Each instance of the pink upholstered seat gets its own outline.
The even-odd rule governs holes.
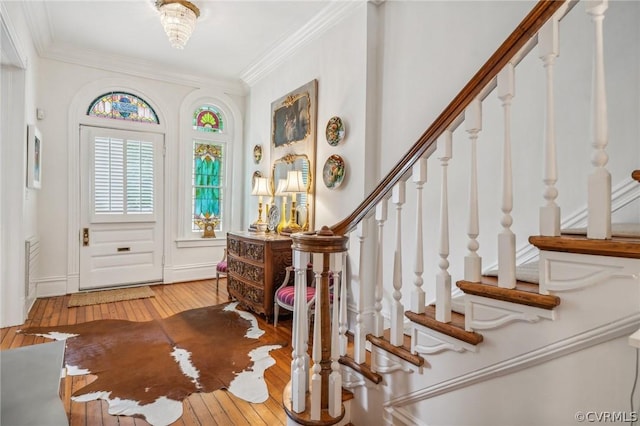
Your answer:
[[[227,275],[227,271],[228,267],[227,262],[227,251],[225,247],[224,252],[223,259],[219,261],[216,266],[216,291],[218,290],[219,286],[219,278],[222,277],[226,277]]]
[[[274,299],[274,326],[277,326],[279,312],[279,308],[282,307],[290,311],[293,311],[295,298],[295,288],[293,284],[289,282],[291,274],[295,269],[292,267],[286,267],[286,274],[282,284],[276,291]],[[315,283],[313,282],[306,287],[306,296],[307,314],[310,319],[312,313],[312,308],[315,302],[316,292]],[[329,292],[330,303],[333,303],[333,298],[332,287],[330,287],[330,294]],[[311,269],[313,265],[309,264],[307,268]],[[330,286],[334,280],[330,277]]]
[[[227,263],[226,261],[222,261],[218,263],[216,267],[216,271],[222,273],[226,273],[227,271]]]

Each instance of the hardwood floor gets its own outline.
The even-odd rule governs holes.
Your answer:
[[[225,280],[221,279],[220,289],[216,292],[215,279],[174,284],[151,286],[156,297],[88,306],[67,308],[70,295],[38,299],[32,308],[24,325],[0,329],[0,350],[42,343],[49,340],[41,337],[16,334],[17,330],[27,326],[44,326],[74,324],[99,319],[123,319],[137,321],[146,321],[156,318],[165,318],[185,310],[228,302]],[[269,399],[263,404],[252,404],[238,398],[224,390],[205,394],[199,393],[190,395],[183,403],[183,416],[172,425],[286,425],[286,415],[282,407],[282,393],[290,377],[291,345],[270,352],[277,363],[265,371],[265,378],[269,391]],[[109,415],[107,403],[103,401],[80,403],[71,401],[70,396],[73,392],[94,380],[95,375],[69,377],[61,382],[63,400],[71,425],[86,426],[105,425],[149,425],[144,419]],[[277,329],[263,317],[257,315],[260,328],[284,341],[291,342],[291,318],[280,318]]]

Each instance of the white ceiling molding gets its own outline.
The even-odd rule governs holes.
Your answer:
[[[139,61],[130,57],[116,55],[84,49],[70,48],[63,45],[55,45],[47,50],[41,57],[48,59],[130,75],[150,79],[199,88],[221,88],[225,93],[244,96],[248,93],[247,87],[239,80],[224,80],[187,73],[177,70],[161,69],[155,64],[145,61]]]
[[[52,44],[53,37],[52,28],[49,17],[48,7],[45,2],[23,1],[22,6],[24,16],[32,36],[34,46],[38,55],[42,57],[48,46]]]
[[[17,37],[15,29],[9,18],[9,15],[4,3],[0,2],[0,45],[3,49],[0,49],[1,57],[1,64],[7,66],[14,66],[18,68],[23,69],[27,67],[27,58],[22,55],[22,47],[17,39]]]
[[[38,55],[43,58],[140,77],[198,88],[219,88],[228,94],[245,96],[248,92],[248,88],[242,81],[216,79],[201,75],[189,74],[181,70],[172,70],[126,56],[111,54],[73,47],[62,44],[52,44],[53,36],[46,2],[37,2],[25,1],[21,3],[33,40]]]
[[[268,74],[302,47],[322,34],[334,26],[360,6],[367,3],[356,0],[351,1],[337,0],[333,0],[306,24],[269,51],[265,52],[260,58],[246,68],[240,75],[241,80],[245,82],[248,86],[252,86]]]

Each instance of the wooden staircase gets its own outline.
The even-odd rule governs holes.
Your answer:
[[[558,56],[559,24],[577,3],[540,1],[523,21],[364,201],[345,219],[316,233],[292,234],[295,269],[305,268],[311,255],[321,294],[328,286],[328,275],[342,277],[334,283],[333,312],[329,308],[328,295],[316,305],[313,346],[308,356],[304,327],[295,328],[291,391],[284,396],[289,418],[300,424],[324,425],[350,421],[343,413],[342,403],[337,396],[343,385],[353,392],[364,422],[383,420],[386,424],[423,424],[418,413],[431,415],[440,409],[430,405],[431,400],[498,376],[512,374],[619,337],[640,326],[640,235],[619,236],[611,222],[611,175],[606,168],[607,131],[602,48],[602,21],[609,3],[599,0],[586,4],[595,35],[593,82],[594,136],[592,159],[593,171],[588,179],[585,235],[561,233],[557,181],[553,63]],[[527,241],[537,248],[540,267],[533,282],[518,279],[516,236],[512,229],[514,196],[512,188],[511,103],[515,101],[515,68],[535,49],[545,73],[544,104],[543,178],[544,190],[542,206],[527,206],[531,211],[539,207],[539,235],[529,236]],[[497,235],[497,272],[483,274],[480,241],[477,141],[483,128],[483,105],[490,94],[496,94],[502,104],[496,116],[504,115],[503,174],[500,229]],[[468,254],[462,259],[450,259],[450,233],[464,227],[460,222],[450,227],[448,165],[453,159],[453,135],[462,129],[467,133],[470,164],[462,178],[469,179],[469,202],[455,209],[469,213],[466,229]],[[425,215],[422,195],[426,180],[427,161],[440,166],[440,221],[426,224],[438,229],[438,239],[423,236]],[[403,208],[409,197],[408,185],[414,183],[415,225],[403,229]],[[425,268],[425,246],[438,253],[437,268]],[[301,305],[294,313],[294,324],[306,324],[306,312]],[[461,290],[464,307],[453,309],[453,292]],[[386,244],[385,232],[395,232],[393,245]],[[396,219],[387,214],[388,203],[395,205]],[[373,263],[362,253],[376,253]],[[640,170],[630,176],[640,182]],[[519,391],[529,392],[524,384]]]

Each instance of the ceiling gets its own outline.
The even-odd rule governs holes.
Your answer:
[[[201,13],[193,33],[184,50],[172,48],[163,30],[154,0],[87,0],[81,1],[51,0],[24,0],[23,5],[39,56],[83,63],[108,68],[110,64],[138,69],[151,68],[160,73],[188,76],[195,79],[242,81],[250,86],[256,77],[255,70],[278,55],[280,47],[295,45],[295,37],[302,37],[306,27],[321,25],[332,12],[331,7],[343,2],[332,0],[302,0],[286,1],[264,0],[192,0],[199,8]]]

